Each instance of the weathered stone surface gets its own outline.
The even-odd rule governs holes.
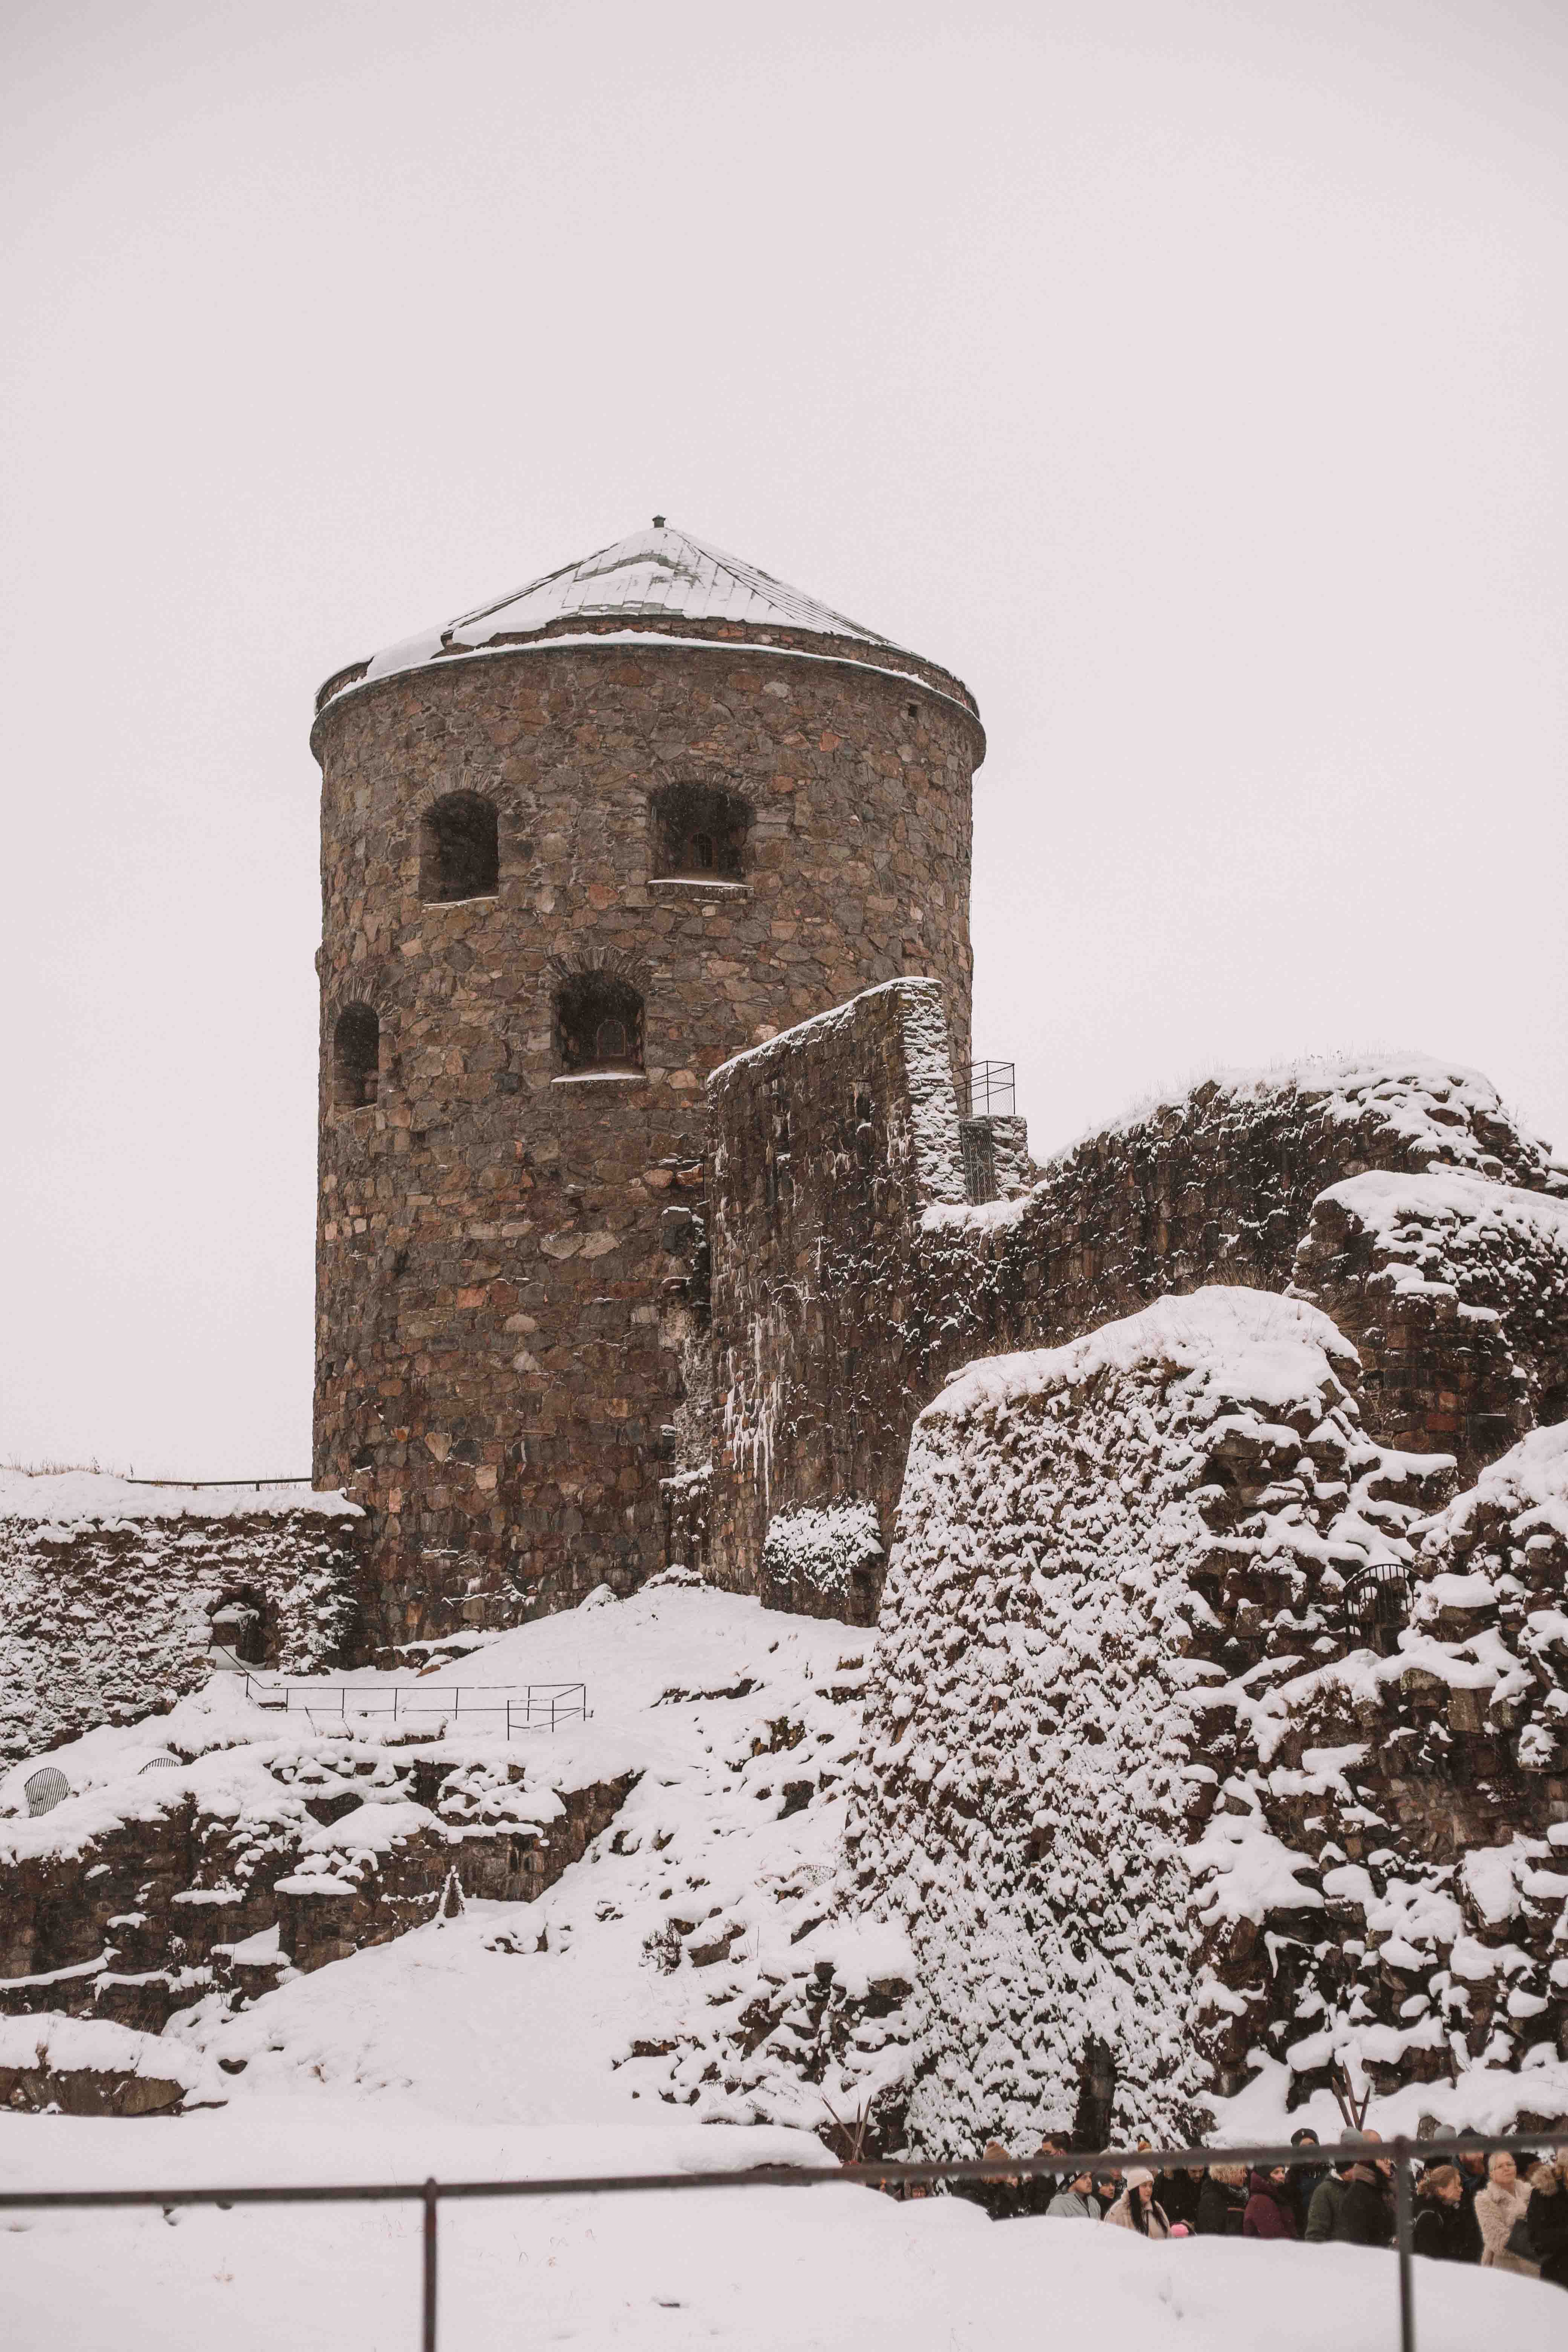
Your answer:
[[[1501,1451],[1568,1378],[1558,1307],[1565,1173],[1539,1143],[1514,1129],[1485,1079],[1441,1066],[1333,1065],[1205,1085],[1080,1145],[1047,1165],[1028,1192],[983,1208],[967,1205],[955,1102],[945,1084],[939,995],[931,984],[904,980],[735,1059],[710,1079],[709,1217],[714,1379],[710,1571],[733,1589],[757,1591],[764,1537],[773,1517],[858,1499],[875,1506],[885,1543],[890,1539],[910,1428],[921,1407],[963,1362],[1016,1347],[1061,1344],[1163,1295],[1216,1282],[1283,1291],[1292,1280],[1329,1281],[1373,1373],[1383,1361],[1375,1298],[1327,1222],[1299,1267],[1296,1250],[1321,1193],[1379,1168],[1412,1180],[1435,1168],[1475,1201],[1464,1287],[1447,1314],[1403,1291],[1385,1377],[1369,1381],[1362,1399],[1370,1427],[1397,1441],[1448,1444],[1465,1430],[1467,1469]],[[1503,1339],[1485,1339],[1468,1300],[1491,1316],[1505,1290],[1512,1297]]]
[[[213,1615],[223,1602],[240,1599],[254,1608],[253,1654],[258,1664],[291,1672],[321,1671],[354,1646],[359,1621],[359,1514],[340,1498],[286,1487],[223,1500],[195,1490],[156,1490],[78,1472],[51,1478],[0,1472],[0,1759],[41,1753],[100,1723],[128,1723],[162,1711],[207,1681]]]
[[[0,2105],[14,2110],[41,2113],[50,2109],[78,2116],[134,2116],[174,2110],[185,2095],[182,2083],[153,2075],[115,2074],[91,2068],[0,2067]]]
[[[1295,1258],[1293,1291],[1321,1305],[1363,1355],[1360,1397],[1369,1423],[1390,1444],[1454,1453],[1466,1483],[1531,1428],[1568,1417],[1568,1202],[1453,1169],[1418,1176],[1371,1172],[1332,1186],[1317,1199]]]
[[[725,1056],[868,985],[910,971],[935,975],[945,990],[955,1059],[968,1055],[970,777],[984,743],[966,690],[931,665],[821,634],[685,624],[635,645],[532,642],[364,682],[346,672],[325,688],[313,739],[322,767],[322,1050],[315,1465],[321,1479],[345,1483],[371,1514],[375,1580],[369,1639],[392,1643],[569,1603],[604,1581],[624,1591],[663,1560],[661,1485],[681,1444],[681,1403],[703,1310],[702,1081]],[[590,970],[618,975],[643,999],[644,1072],[564,1082],[552,1005],[563,975]],[[750,810],[743,873],[736,881],[661,877],[654,801],[673,785],[721,788]],[[420,898],[420,825],[439,795],[478,793],[499,816],[499,877],[494,895],[435,905]],[[338,1108],[331,1052],[339,1015],[362,1004],[379,1018],[374,1101]]]
[[[1429,1514],[1452,1463],[1396,1454],[1368,1440],[1348,1390],[1356,1361],[1329,1321],[1304,1303],[1209,1287],[1155,1306],[1064,1349],[981,1361],[953,1382],[916,1424],[868,1693],[866,1744],[849,1838],[860,1904],[909,1932],[921,1968],[904,2022],[919,2053],[909,2127],[917,2146],[951,2152],[998,2131],[1015,2146],[1071,2113],[1086,2036],[1112,2050],[1121,2084],[1119,2125],[1186,2133],[1268,2057],[1284,2063],[1297,2099],[1345,2062],[1385,2090],[1482,2064],[1518,2068],[1568,2054],[1568,1429],[1537,1433],[1445,1510]],[[1394,1579],[1401,1606],[1368,1641],[1352,1613],[1358,1573]]]
[[[435,1916],[451,1875],[461,1896],[524,1903],[537,1899],[616,1816],[635,1776],[563,1793],[557,1821],[542,1826],[470,1825],[437,1819],[415,1826],[394,1845],[357,1848],[346,1842],[331,1871],[310,1877],[291,1875],[278,1889],[280,1952],[301,1973],[330,1964],[360,1948],[386,1942]]]
[[[173,2111],[205,2087],[210,2070],[194,2053],[111,2023],[41,2017],[35,2020],[0,2019],[0,2106],[25,2113],[54,2109],[70,2116],[133,2116]]]
[[[142,1775],[110,1805],[91,1791],[36,1822],[0,1822],[0,2016],[56,2012],[112,2020],[153,2032],[214,1987],[252,1991],[235,1949],[277,1927],[279,1964],[308,1970],[430,1919],[451,1873],[464,1894],[499,1901],[532,1901],[582,1854],[623,1803],[632,1777],[558,1790],[514,1759],[477,1759],[361,1738],[291,1740],[274,1735],[252,1748],[220,1748],[180,1776]]]

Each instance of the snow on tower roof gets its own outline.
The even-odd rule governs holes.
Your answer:
[[[616,619],[634,628],[639,620],[671,617],[690,622],[729,621],[854,638],[885,650],[899,651],[889,640],[742,560],[706,545],[657,518],[654,526],[489,602],[456,620],[377,652],[364,674],[371,679],[457,651],[475,650],[499,640],[539,633],[558,621]]]

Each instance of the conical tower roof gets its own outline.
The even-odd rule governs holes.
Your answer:
[[[736,620],[755,627],[776,625],[855,637],[883,646],[891,642],[743,560],[706,544],[660,520],[653,526],[488,604],[448,625],[447,642],[479,645],[496,635],[525,634],[570,616],[637,618],[652,616]]]
[[[447,659],[541,640],[637,633],[661,638],[748,639],[802,649],[801,640],[824,639],[823,654],[918,677],[973,711],[973,697],[948,672],[746,561],[702,542],[657,516],[651,527],[527,583],[449,621],[385,647],[370,658],[333,674],[317,698],[318,711],[344,689]]]

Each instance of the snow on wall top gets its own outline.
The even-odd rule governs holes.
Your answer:
[[[1417,1054],[1315,1057],[1267,1068],[1216,1069],[1176,1092],[1150,1094],[1102,1128],[1089,1130],[1052,1157],[1047,1169],[1068,1160],[1083,1146],[1142,1129],[1189,1119],[1200,1099],[1224,1096],[1242,1108],[1262,1105],[1272,1097],[1293,1096],[1335,1124],[1352,1125],[1369,1116],[1438,1161],[1472,1167],[1493,1176],[1504,1172],[1496,1156],[1500,1144],[1522,1160],[1546,1190],[1568,1192],[1568,1166],[1544,1142],[1519,1127],[1489,1078],[1479,1071]]]
[[[1568,1200],[1504,1184],[1451,1167],[1417,1174],[1373,1170],[1327,1188],[1320,1199],[1350,1213],[1394,1262],[1395,1280],[1431,1278],[1434,1236],[1446,1234],[1449,1249],[1471,1244],[1492,1229],[1561,1249],[1568,1246]]]
[[[1218,1398],[1241,1398],[1281,1413],[1299,1407],[1301,1399],[1338,1398],[1342,1378],[1353,1379],[1360,1359],[1326,1316],[1301,1301],[1242,1288],[1211,1286],[1188,1295],[1165,1297],[1147,1308],[1062,1347],[980,1359],[953,1376],[921,1416],[921,1423],[957,1419],[977,1410],[1002,1408],[1029,1395],[1083,1387],[1106,1371],[1123,1375],[1152,1363],[1173,1367],[1188,1375],[1192,1397],[1206,1387]]]
[[[361,1507],[338,1492],[317,1492],[307,1484],[216,1486],[153,1486],[85,1469],[43,1474],[0,1468],[0,1518],[69,1527],[81,1524],[185,1517],[237,1518],[306,1510],[323,1517],[362,1517]]]
[[[885,650],[897,650],[889,641],[743,560],[700,542],[681,530],[658,525],[599,551],[449,622],[383,649],[373,657],[364,675],[373,679],[428,662],[443,654],[477,650],[500,639],[529,635],[570,618],[615,618],[629,623],[654,618],[737,622],[754,628],[775,626],[854,638]]]
[[[1552,1538],[1568,1544],[1568,1422],[1532,1431],[1496,1462],[1483,1469],[1474,1487],[1461,1494],[1431,1521],[1424,1548],[1430,1557],[1443,1559],[1452,1551],[1468,1554],[1480,1531],[1489,1526],[1506,1525],[1515,1544],[1521,1546],[1542,1538],[1541,1549],[1550,1550]]]

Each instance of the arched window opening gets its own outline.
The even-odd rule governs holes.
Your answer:
[[[499,878],[498,814],[494,803],[478,793],[462,793],[445,795],[434,803],[421,823],[420,896],[426,902],[448,903],[496,893]]]
[[[718,789],[689,784],[675,784],[658,795],[654,805],[656,826],[655,875],[667,878],[715,877],[728,880],[740,880],[745,869],[746,838],[752,814],[750,805],[739,796]]]
[[[336,1108],[351,1110],[376,1103],[379,1074],[379,1019],[374,1010],[358,1003],[346,1008],[339,1016],[333,1034],[333,1097]]]
[[[1403,1563],[1380,1559],[1354,1570],[1345,1582],[1342,1603],[1346,1631],[1349,1636],[1391,1655],[1397,1647],[1397,1635],[1410,1619],[1413,1599],[1412,1581]]]
[[[563,1073],[571,1074],[597,1070],[641,1070],[643,1066],[643,1002],[627,982],[596,971],[573,975],[562,983],[555,999],[554,1022],[556,1054]]]

